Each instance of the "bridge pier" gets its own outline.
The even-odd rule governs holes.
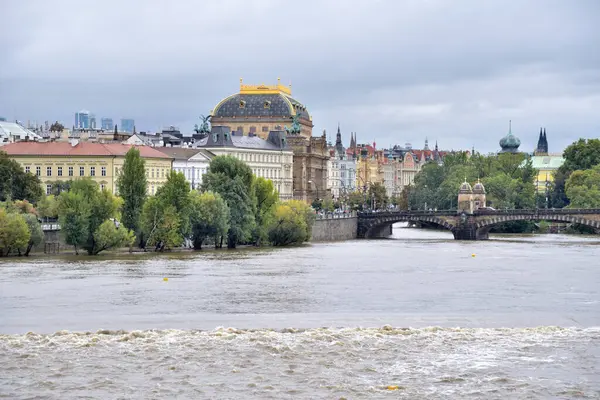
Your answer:
[[[460,225],[453,230],[454,240],[489,240],[489,229],[482,228],[478,229],[475,224],[470,224],[466,225]]]
[[[384,224],[382,225],[376,226],[371,229],[370,234],[369,236],[373,238],[384,238],[392,235],[393,229],[393,228],[392,224]]]

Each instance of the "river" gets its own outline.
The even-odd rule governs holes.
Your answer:
[[[449,232],[396,228],[391,239],[316,244],[287,249],[248,249],[164,255],[142,254],[116,256],[13,259],[0,261],[0,398],[17,399],[286,399],[469,398],[501,399],[600,398],[600,237],[554,235],[494,236],[487,242],[455,242]]]

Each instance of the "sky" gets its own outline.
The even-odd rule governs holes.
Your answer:
[[[346,146],[353,131],[359,142],[376,142],[378,147],[409,144],[422,149],[425,138],[445,150],[472,149],[490,153],[499,149],[498,141],[507,133],[510,119],[514,134],[522,140],[521,151],[533,151],[541,127],[545,127],[551,152],[560,152],[576,138],[600,137],[600,0],[539,0],[517,1],[495,0],[323,0],[295,2],[276,0],[166,1],[160,0],[3,0],[0,42],[0,115],[10,120],[60,121],[70,128],[76,111],[86,109],[100,117],[135,118],[137,131],[154,131],[172,125],[189,134],[200,115],[207,115],[221,99],[238,91],[240,77],[248,84],[292,83],[293,96],[307,107],[313,118],[315,136],[325,130],[334,141],[339,122]]]

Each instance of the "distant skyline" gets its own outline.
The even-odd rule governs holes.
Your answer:
[[[73,0],[32,1],[3,4],[3,29],[12,34],[0,36],[3,62],[0,68],[0,115],[10,120],[60,121],[70,127],[75,112],[85,106],[99,117],[127,116],[136,120],[136,131],[157,130],[173,124],[186,133],[223,98],[238,91],[240,76],[247,83],[292,83],[293,96],[306,105],[313,118],[315,136],[326,130],[333,141],[339,121],[346,147],[354,131],[359,142],[377,142],[378,148],[409,142],[421,148],[426,137],[444,149],[478,149],[483,152],[497,151],[512,119],[513,133],[521,139],[521,151],[534,151],[540,127],[546,127],[550,151],[557,152],[580,137],[600,137],[600,52],[596,51],[600,28],[600,2],[593,0],[532,0],[521,2],[463,0],[459,2],[436,0],[376,0],[348,2],[325,0],[308,0],[293,8],[274,0],[230,0],[222,2],[110,0],[86,3],[86,8]]]

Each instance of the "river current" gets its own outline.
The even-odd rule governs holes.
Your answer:
[[[600,236],[492,236],[490,241],[457,242],[446,232],[396,228],[391,239],[316,244],[287,249],[257,249],[181,254],[13,259],[0,261],[0,399],[376,399],[381,398],[432,399],[533,399],[600,398]]]

